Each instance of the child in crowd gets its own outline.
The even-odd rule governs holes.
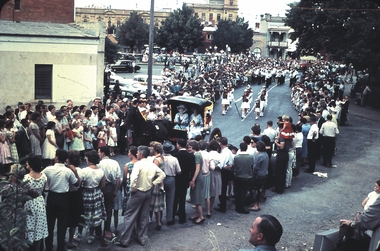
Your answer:
[[[114,121],[110,122],[109,135],[108,139],[107,144],[110,148],[110,156],[115,156],[114,149],[116,145],[117,147],[117,136],[116,125]]]
[[[101,147],[102,146],[106,146],[107,138],[107,134],[104,126],[102,125],[100,126],[99,127],[99,131],[97,137],[98,141],[97,148]]]
[[[374,203],[380,195],[380,180],[378,180],[375,182],[374,191],[370,192],[367,197],[363,200],[362,205],[362,206],[364,209],[364,211],[368,209],[368,207]]]

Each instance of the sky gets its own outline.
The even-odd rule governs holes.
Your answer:
[[[272,14],[272,16],[278,16],[276,15],[284,16],[288,8],[287,4],[294,2],[299,2],[299,0],[266,0],[262,1],[256,0],[239,0],[239,16],[244,17],[246,21],[249,21],[250,26],[254,26],[255,21],[260,19],[260,15],[267,13]],[[93,5],[100,7],[111,6],[112,9],[144,9],[149,10],[150,6],[151,0],[75,0],[75,7],[87,7]],[[175,8],[173,9],[181,8],[183,2],[198,3],[204,2],[208,0],[155,0],[154,4],[156,9],[169,8]]]

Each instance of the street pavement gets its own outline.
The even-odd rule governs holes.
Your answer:
[[[289,250],[310,250],[313,245],[315,233],[332,228],[336,228],[340,218],[349,218],[353,216],[356,210],[360,210],[360,203],[372,189],[374,181],[380,178],[378,170],[379,156],[379,133],[380,111],[367,107],[362,107],[355,105],[352,99],[350,101],[348,125],[339,128],[341,132],[337,139],[337,155],[332,159],[337,168],[325,168],[318,161],[316,170],[327,174],[329,178],[325,179],[301,171],[299,178],[293,181],[292,187],[286,190],[285,195],[277,195],[269,191],[267,195],[268,199],[262,206],[262,214],[267,213],[272,214],[279,218],[285,229],[284,234],[277,248],[283,247]],[[165,226],[166,221],[164,215],[162,231],[156,231],[154,221],[149,227],[149,240],[147,246],[143,247],[132,241],[128,250],[189,250],[193,248],[197,250],[236,250],[240,248],[250,248],[248,241],[248,228],[256,215],[237,215],[234,211],[234,204],[229,201],[226,215],[214,212],[211,219],[206,220],[205,227],[198,231],[194,231],[193,227],[198,227],[189,222],[183,225],[176,224],[170,227]],[[287,114],[297,120],[297,112],[293,109],[290,99],[290,89],[287,82],[282,86],[271,85],[268,90],[268,105],[264,116],[256,120],[252,112],[244,121],[239,117],[240,103],[236,103],[239,113],[234,104],[225,116],[221,115],[221,99],[216,103],[213,115],[213,125],[221,129],[223,136],[227,137],[232,144],[238,146],[244,136],[249,134],[251,126],[255,123],[259,123],[263,131],[267,120],[271,120],[275,123],[280,115]],[[129,160],[127,156],[118,154],[113,159],[117,160],[122,168]],[[170,242],[173,240],[185,238],[196,240],[193,247],[187,246],[188,242]],[[90,245],[86,244],[82,247],[91,250],[105,250],[96,242]],[[235,89],[235,99],[239,98],[245,87]],[[263,86],[252,86],[253,93],[258,93]],[[194,209],[187,203],[187,212],[190,216]],[[123,217],[119,216],[119,232],[122,228]],[[217,240],[210,242],[210,231]],[[114,246],[107,250],[125,250]],[[345,88],[347,94],[350,88]],[[226,237],[233,233],[233,237]],[[218,249],[214,249],[217,242]]]

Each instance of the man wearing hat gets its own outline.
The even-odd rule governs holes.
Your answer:
[[[166,192],[165,197],[166,195],[166,213],[167,225],[170,226],[175,223],[174,218],[173,210],[174,206],[175,190],[175,177],[177,174],[181,174],[181,168],[179,164],[178,159],[170,154],[176,147],[169,141],[165,141],[163,144],[163,150],[164,152],[163,157],[164,159],[163,170],[166,176],[164,180],[164,188]]]
[[[62,121],[64,114],[61,110],[57,110],[55,113],[55,120],[54,118],[55,126],[55,132],[56,142],[59,148],[60,149],[64,149],[64,135],[66,131],[66,127],[63,125]]]

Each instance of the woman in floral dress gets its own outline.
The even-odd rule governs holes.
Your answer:
[[[41,158],[38,156],[34,156],[29,158],[26,164],[26,168],[30,173],[24,176],[24,181],[28,181],[31,189],[37,192],[39,196],[25,203],[25,209],[31,212],[31,215],[27,215],[26,219],[27,221],[27,227],[29,231],[27,238],[33,245],[30,250],[39,251],[42,240],[48,236],[47,220],[46,215],[45,201],[42,195],[44,189],[47,182],[47,178],[45,174],[41,172],[42,167],[41,162]]]
[[[123,207],[122,215],[124,215],[124,211],[125,212],[127,207],[127,203],[130,197],[130,176],[132,172],[134,164],[138,161],[137,158],[137,147],[133,146],[131,146],[128,151],[128,157],[129,157],[131,161],[125,164],[124,168],[123,177],[124,196]]]
[[[163,183],[153,187],[151,201],[150,207],[151,217],[153,212],[155,213],[156,221],[157,225],[156,228],[157,230],[161,230],[161,225],[162,211],[164,210],[165,206],[163,187]],[[163,169],[164,159],[162,155],[163,151],[163,148],[161,143],[154,141],[150,143],[150,147],[152,148],[153,152],[153,157],[152,155],[153,163],[155,164],[161,169]]]

